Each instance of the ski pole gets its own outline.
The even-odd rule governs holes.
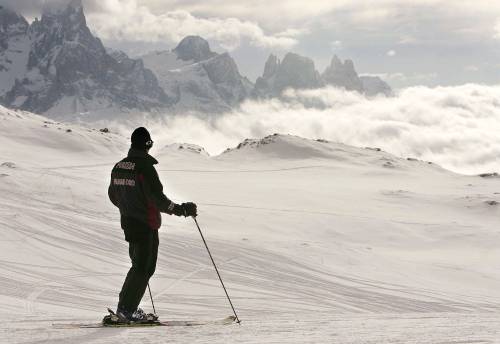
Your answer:
[[[241,321],[239,319],[237,315],[234,307],[223,282],[220,274],[213,258],[201,230],[196,218],[196,217],[193,216],[194,221],[197,227],[202,239],[205,246],[212,262],[219,279],[225,292],[227,298],[229,302],[235,316],[236,320],[236,322],[240,325],[241,325]]]
[[[152,305],[154,314],[156,315],[155,307],[154,304],[152,295],[149,283],[148,282],[148,286],[147,284],[149,292]]]

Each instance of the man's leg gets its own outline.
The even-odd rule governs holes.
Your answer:
[[[131,267],[128,272],[123,284],[122,288],[119,294],[119,298],[118,309],[122,308],[123,310],[124,306],[127,292],[130,288],[130,284],[133,279],[133,276],[132,267]],[[132,262],[133,260],[134,244],[136,243],[132,242],[129,242],[129,256],[131,260]]]
[[[149,235],[141,241],[135,242],[131,242],[129,248],[129,254],[132,261],[132,266],[129,271],[123,285],[120,295],[118,307],[119,309],[123,309],[129,312],[134,312],[137,308],[145,292],[150,275],[150,269],[153,257],[154,249],[155,251],[154,244],[155,240],[154,235]]]
[[[157,229],[156,231],[153,231],[152,246],[151,258],[149,266],[149,278],[152,277],[155,271],[156,267],[158,253],[159,241],[159,237]]]

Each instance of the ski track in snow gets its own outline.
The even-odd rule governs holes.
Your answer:
[[[159,343],[171,342],[176,343],[279,343],[358,343],[408,343],[460,344],[483,343],[498,343],[500,332],[497,325],[500,317],[489,314],[466,315],[462,314],[417,314],[347,315],[338,316],[319,313],[305,313],[302,317],[292,314],[282,314],[278,317],[255,317],[247,319],[242,325],[163,328],[163,327],[150,328],[90,329],[74,329],[50,330],[51,320],[26,323],[19,322],[15,327],[8,328],[12,323],[3,325],[0,330],[3,338],[9,338],[8,343],[52,344],[67,343],[109,343],[126,342]],[[12,340],[14,333],[16,339]]]
[[[256,159],[239,158],[234,152],[228,157],[199,159],[190,155],[169,157],[163,153],[158,169],[168,196],[177,201],[195,200],[200,206],[199,221],[243,325],[181,328],[89,329],[63,330],[52,328],[51,323],[99,321],[108,306],[114,308],[129,262],[117,211],[106,198],[111,166],[122,157],[120,141],[109,153],[98,154],[91,164],[87,155],[57,155],[58,151],[42,146],[39,160],[29,150],[0,151],[0,163],[14,161],[16,168],[0,167],[0,172],[7,172],[0,185],[0,304],[2,311],[0,326],[0,343],[104,343],[129,342],[156,343],[371,343],[500,343],[500,296],[498,206],[484,204],[488,200],[499,200],[500,180],[460,176],[423,163],[393,160],[399,167],[388,169],[381,166],[388,153],[357,150],[355,163],[349,163],[350,150],[343,147],[340,159],[281,160],[263,155]],[[160,233],[160,250],[156,273],[151,284],[157,310],[162,319],[219,319],[232,313],[192,220],[165,216]],[[102,134],[89,133],[93,151],[99,151]],[[0,138],[0,147],[16,146],[15,137]],[[141,306],[150,310],[149,298],[146,293]],[[68,133],[54,132],[50,140],[57,140]]]

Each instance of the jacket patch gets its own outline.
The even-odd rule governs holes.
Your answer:
[[[113,184],[115,185],[130,186],[134,187],[135,185],[135,180],[131,179],[118,178],[114,178],[113,180]]]
[[[135,163],[133,162],[125,161],[121,161],[123,162],[118,162],[116,166],[117,168],[129,170],[134,170],[135,168]]]

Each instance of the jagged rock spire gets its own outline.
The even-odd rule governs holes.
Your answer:
[[[271,54],[268,58],[265,64],[263,75],[263,78],[268,78],[272,76],[276,73],[279,66],[280,62],[277,57],[273,54]]]
[[[346,60],[343,64],[336,54],[334,55],[329,66],[325,70],[321,76],[324,83],[344,88],[347,90],[354,90],[363,93],[363,85],[354,67],[354,64],[352,60]]]
[[[270,55],[265,65],[263,76],[258,78],[253,91],[253,95],[257,97],[268,97],[281,96],[282,92],[287,88],[304,89],[321,87],[322,85],[319,75],[315,68],[314,63],[311,59],[294,53],[287,53],[281,63],[275,55]]]

